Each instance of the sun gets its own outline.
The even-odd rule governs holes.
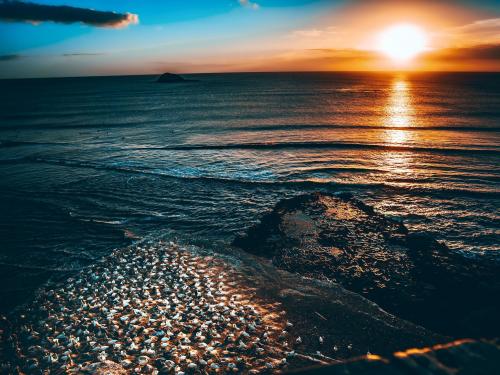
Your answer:
[[[410,60],[427,49],[427,37],[425,31],[418,26],[411,24],[398,24],[389,27],[380,33],[378,41],[378,50],[382,52],[396,62],[405,62]]]

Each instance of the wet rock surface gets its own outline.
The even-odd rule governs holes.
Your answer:
[[[443,375],[489,375],[497,373],[500,368],[500,347],[497,341],[482,341],[462,340],[429,348],[409,350],[395,353],[385,358],[373,355],[349,361],[343,364],[311,368],[311,369],[293,372],[294,374],[311,375],[329,374],[334,375],[357,375],[361,374],[384,375],[436,374]]]
[[[290,330],[289,340],[293,345],[295,352],[311,356],[326,363],[337,362],[370,352],[388,356],[395,351],[415,347],[429,346],[450,341],[450,338],[436,334],[424,328],[390,314],[383,310],[376,304],[356,293],[351,292],[332,282],[307,278],[276,268],[269,260],[243,252],[239,253],[234,249],[230,251],[237,256],[239,269],[246,275],[247,281],[262,295],[271,300],[279,302],[293,326]]]
[[[259,256],[270,258],[275,265],[285,270],[318,279],[328,279],[341,284],[348,289],[365,296],[390,312],[437,331],[454,336],[496,337],[500,335],[500,326],[497,320],[500,313],[500,303],[497,297],[500,291],[500,269],[498,265],[465,258],[424,233],[412,233],[401,223],[383,216],[349,194],[338,195],[315,193],[300,196],[279,202],[271,212],[264,215],[259,223],[234,240],[234,245]]]

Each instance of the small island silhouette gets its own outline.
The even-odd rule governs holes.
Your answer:
[[[179,83],[188,82],[192,82],[195,80],[189,80],[184,78],[179,75],[167,72],[158,77],[157,81],[155,82],[162,83]]]

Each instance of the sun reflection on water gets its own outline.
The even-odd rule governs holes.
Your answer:
[[[413,110],[411,104],[411,97],[410,88],[408,82],[401,78],[397,78],[394,82],[391,88],[388,104],[385,108],[386,118],[386,125],[391,128],[386,131],[385,137],[386,141],[392,144],[403,144],[407,139],[407,131],[403,129],[393,129],[396,128],[407,128],[413,125]]]
[[[395,177],[399,178],[403,175],[412,175],[415,173],[415,169],[412,166],[412,160],[410,156],[407,152],[398,152],[390,151],[385,153],[384,158],[385,168],[392,173]]]
[[[414,119],[414,111],[412,107],[411,92],[409,83],[404,78],[398,77],[394,81],[390,90],[388,102],[385,108],[386,126],[389,128],[384,132],[383,137],[385,142],[390,145],[403,146],[410,141],[410,136],[413,132],[408,129],[413,125]],[[391,172],[399,175],[412,173],[411,161],[407,153],[392,150],[386,153],[384,160],[386,166]]]

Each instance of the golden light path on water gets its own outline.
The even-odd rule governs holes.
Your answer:
[[[414,124],[414,110],[412,105],[411,90],[410,84],[402,77],[396,77],[390,90],[388,102],[385,108],[386,124],[390,129],[387,129],[384,134],[385,142],[390,145],[403,146],[410,141],[408,128]],[[384,161],[391,171],[395,173],[403,174],[412,173],[411,161],[406,153],[400,152],[388,152]]]
[[[412,125],[413,121],[413,110],[411,105],[410,90],[409,84],[404,80],[399,78],[394,81],[390,94],[389,101],[386,107],[387,125],[394,128],[400,127],[402,128],[406,128]],[[399,144],[404,143],[407,138],[406,133],[404,129],[392,129],[387,131],[387,139],[389,142]]]

